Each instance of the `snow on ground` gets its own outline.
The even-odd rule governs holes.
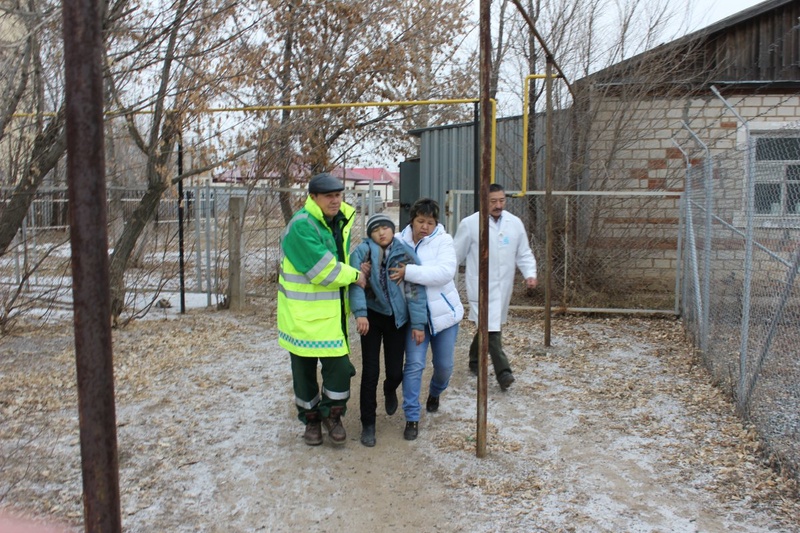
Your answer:
[[[739,532],[800,531],[800,506],[790,481],[781,478],[763,463],[755,434],[740,424],[728,399],[713,388],[683,339],[678,322],[663,319],[554,317],[551,348],[542,347],[542,315],[513,313],[503,337],[518,380],[508,392],[501,392],[489,370],[487,457],[476,457],[476,384],[465,363],[474,328],[465,320],[459,335],[455,371],[438,413],[423,413],[418,441],[403,441],[403,413],[388,416],[379,409],[376,448],[359,445],[358,376],[354,377],[346,424],[348,443],[342,448],[305,446],[302,426],[295,418],[288,354],[277,345],[273,308],[263,303],[240,313],[206,308],[206,295],[187,297],[188,314],[181,315],[173,295],[170,308],[152,309],[147,318],[114,331],[114,347],[122,519],[125,532],[329,531],[486,532]],[[21,325],[0,342],[0,506],[13,511],[43,516],[82,531],[81,483],[71,322]],[[360,349],[354,336],[353,362],[360,371]]]

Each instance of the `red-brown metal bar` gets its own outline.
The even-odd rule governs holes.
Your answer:
[[[69,194],[75,339],[85,528],[86,532],[118,533],[121,528],[113,371],[110,298],[104,151],[101,2],[97,0],[64,0],[63,11],[66,100],[67,170]]]
[[[490,95],[491,63],[490,0],[480,0],[479,17],[480,65],[481,141],[479,209],[480,213],[479,240],[479,291],[478,314],[479,349],[478,374],[476,457],[485,457],[487,448],[486,436],[487,432],[488,330],[487,326],[488,316],[488,259],[489,255],[488,238],[488,217],[489,213],[488,192],[491,174],[492,110]]]
[[[546,62],[546,104],[547,108],[546,119],[546,159],[545,192],[546,242],[546,255],[544,277],[545,308],[544,315],[544,347],[551,347],[551,295],[553,264],[553,214],[552,185],[554,168],[553,151],[553,103],[552,99],[553,63],[549,55]]]

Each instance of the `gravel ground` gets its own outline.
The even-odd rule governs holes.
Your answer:
[[[122,523],[126,532],[320,531],[509,532],[800,532],[800,503],[793,481],[780,477],[764,463],[756,434],[739,422],[729,401],[712,386],[683,337],[679,322],[664,319],[559,317],[552,320],[552,347],[544,349],[541,315],[515,312],[504,330],[504,340],[518,380],[508,392],[502,392],[490,374],[488,405],[487,457],[475,457],[476,384],[466,365],[466,351],[475,329],[467,320],[461,323],[454,376],[437,414],[423,414],[418,441],[404,442],[402,411],[390,417],[379,411],[376,448],[359,445],[358,376],[352,382],[353,395],[345,421],[349,442],[343,447],[307,447],[302,440],[303,427],[295,420],[288,354],[277,346],[273,309],[251,309],[242,313],[196,309],[182,316],[167,308],[114,332],[114,346]],[[66,322],[22,325],[0,339],[0,509],[64,524],[68,531],[83,531],[72,325]],[[356,368],[361,369],[357,338],[352,355]]]

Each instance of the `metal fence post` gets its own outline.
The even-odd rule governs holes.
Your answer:
[[[702,148],[705,153],[703,165],[704,188],[705,198],[705,226],[703,280],[703,314],[700,318],[703,325],[702,329],[703,335],[700,341],[704,351],[708,349],[709,316],[710,310],[710,276],[711,254],[712,230],[713,186],[712,182],[713,168],[711,161],[710,151],[708,147],[684,121],[683,126],[689,132],[692,137]]]
[[[697,257],[697,250],[692,209],[691,204],[692,182],[693,178],[690,170],[690,178],[687,183],[687,216],[686,220],[687,226],[688,244],[690,251],[690,258],[692,273],[692,283],[694,291],[695,309],[695,317],[698,334],[700,341],[700,347],[702,352],[706,347],[701,343],[704,336],[703,330],[704,326],[702,319],[704,306],[708,304],[703,300],[700,291],[700,284],[699,271]]]
[[[703,170],[705,190],[705,228],[704,251],[704,271],[703,294],[704,298],[707,303],[704,309],[704,313],[703,320],[705,325],[704,329],[706,337],[705,339],[707,347],[709,341],[711,300],[710,296],[713,229],[712,225],[714,188],[713,183],[713,164],[710,153],[707,146],[703,144],[706,154],[703,165]]]
[[[229,280],[228,293],[229,309],[234,310],[241,310],[244,306],[244,286],[242,272],[242,226],[244,218],[245,205],[244,198],[238,197],[231,197],[229,203],[229,228],[228,232],[229,242]]]
[[[206,182],[205,191],[206,196],[205,211],[205,245],[206,267],[206,284],[207,306],[211,308],[211,292],[212,288],[211,271],[211,215],[216,212],[216,205],[212,205],[210,182]],[[216,194],[213,200],[216,201]]]
[[[743,283],[741,337],[739,360],[740,367],[737,399],[737,407],[742,414],[746,413],[746,385],[747,377],[746,368],[749,339],[750,312],[753,266],[754,231],[754,192],[755,188],[754,177],[754,148],[748,122],[723,98],[716,87],[712,85],[711,89],[722,102],[742,124],[745,131],[746,139],[746,193],[745,206],[746,214],[744,279]]]
[[[675,297],[674,305],[675,315],[682,314],[681,307],[687,301],[686,288],[687,284],[682,282],[683,271],[682,267],[683,255],[682,251],[683,245],[683,234],[686,224],[687,207],[686,188],[690,178],[691,161],[684,149],[672,138],[673,143],[683,156],[686,164],[686,168],[684,180],[684,191],[679,200],[679,226],[677,235],[676,266]]]
[[[195,185],[194,190],[194,219],[195,225],[195,271],[197,287],[197,291],[202,292],[203,288],[201,246],[201,219],[205,214],[205,209],[208,199],[201,196],[201,190],[199,185]]]
[[[181,314],[185,314],[186,310],[185,295],[185,272],[184,249],[185,242],[184,239],[184,202],[183,179],[183,147],[182,134],[179,134],[177,149],[177,164],[178,180],[177,184],[178,194],[177,214],[178,218],[179,248],[179,276],[180,298],[180,310]]]

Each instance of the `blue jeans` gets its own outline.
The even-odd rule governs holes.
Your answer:
[[[432,354],[432,360],[434,369],[429,388],[429,394],[433,396],[439,396],[448,386],[454,365],[454,354],[459,325],[455,324],[432,337],[428,325],[425,329],[425,340],[418,346],[411,337],[411,328],[408,328],[406,335],[406,355],[402,381],[403,395],[403,408],[406,420],[411,422],[419,421],[421,412],[420,399],[423,372],[425,367],[428,346],[430,343]]]

